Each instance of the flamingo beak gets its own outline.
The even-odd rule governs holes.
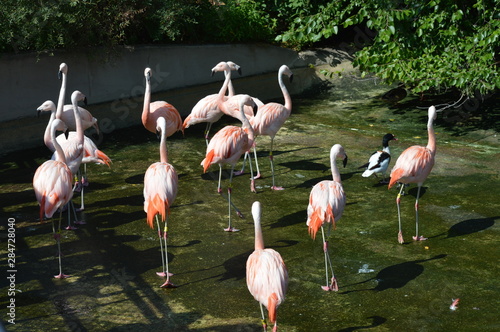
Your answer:
[[[87,106],[87,100],[86,96],[83,100],[85,106],[86,104]]]
[[[212,69],[211,73],[211,77],[213,77],[215,73],[216,72]]]
[[[41,113],[41,110],[39,109],[37,109],[37,118],[39,118]]]
[[[293,75],[292,73],[289,77],[289,82],[292,83],[293,81]]]
[[[58,79],[61,80],[62,78],[62,71],[59,70],[58,73]]]
[[[241,67],[238,67],[237,71],[240,76],[242,75],[242,72]]]
[[[343,160],[343,167],[345,168],[347,164],[348,160],[348,156],[346,154],[345,157]]]
[[[69,134],[69,129],[67,129],[64,131],[64,135],[67,141]]]

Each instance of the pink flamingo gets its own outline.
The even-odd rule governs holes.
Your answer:
[[[208,147],[209,134],[212,124],[218,121],[224,115],[218,106],[218,94],[212,94],[205,97],[198,101],[196,105],[192,108],[191,112],[186,118],[183,123],[183,130],[191,126],[200,123],[205,122],[207,123],[205,131],[205,140]],[[233,62],[227,60],[227,63],[231,70],[236,70],[241,74],[241,70],[239,66]],[[234,89],[231,81],[229,81],[228,90],[228,97],[234,96]],[[227,75],[227,72],[224,73]]]
[[[146,79],[146,84],[142,116],[142,122],[145,128],[152,133],[156,133],[157,121],[158,117],[164,117],[167,125],[165,133],[167,138],[169,137],[178,131],[182,131],[182,120],[180,114],[174,106],[164,101],[159,101],[151,102],[151,84],[152,70],[149,68],[145,68],[144,75]]]
[[[288,272],[285,264],[280,254],[275,250],[268,248],[264,248],[264,244],[261,226],[261,206],[260,202],[254,202],[252,206],[252,213],[254,221],[255,233],[255,251],[248,257],[246,265],[246,280],[248,289],[254,298],[259,302],[262,316],[262,320],[264,331],[268,330],[267,329],[263,307],[264,305],[268,310],[270,323],[274,323],[273,331],[277,331],[277,308],[285,299],[285,295],[288,284]]]
[[[66,63],[61,63],[59,68],[58,75],[59,79],[62,79],[62,82],[58,100],[56,118],[61,119],[67,126],[69,130],[74,131],[76,130],[76,120],[73,109],[73,105],[71,104],[64,105],[67,81],[67,77],[68,67]],[[99,130],[97,119],[93,117],[89,111],[82,107],[78,107],[79,112],[83,130],[85,130],[93,126],[98,134]]]
[[[309,203],[307,210],[308,216],[307,222],[309,233],[314,240],[317,232],[321,228],[323,240],[323,248],[325,259],[326,281],[327,285],[321,288],[326,291],[338,291],[337,281],[334,274],[332,265],[328,250],[328,240],[330,236],[332,225],[335,228],[337,221],[341,218],[346,202],[345,194],[341,182],[340,174],[335,162],[336,158],[342,158],[344,168],[347,163],[347,156],[342,145],[336,144],[330,149],[330,159],[333,181],[324,180],[316,184],[312,189],[310,194]],[[328,266],[329,264],[332,276],[329,284]],[[326,239],[324,229],[325,223],[328,224]]]
[[[52,217],[56,210],[60,209],[60,215],[57,233],[55,227],[53,219],[52,221],[53,235],[58,247],[59,261],[59,274],[54,277],[60,279],[70,277],[62,273],[62,269],[60,245],[60,236],[62,213],[62,207],[68,203],[72,197],[73,193],[72,188],[72,172],[65,163],[65,157],[62,149],[55,139],[55,134],[56,130],[65,131],[68,129],[62,121],[55,119],[51,124],[51,137],[56,153],[56,159],[45,161],[36,171],[33,180],[33,186],[37,200],[40,206],[40,222],[42,222],[44,214],[48,218]]]
[[[168,265],[167,242],[167,236],[168,226],[167,222],[171,207],[176,197],[178,189],[178,176],[173,166],[168,163],[166,141],[166,134],[167,126],[165,118],[161,117],[157,117],[157,132],[161,134],[160,147],[160,162],[153,163],[148,169],[145,174],[144,181],[144,210],[147,214],[147,221],[149,226],[153,229],[153,218],[156,218],[162,258],[162,272],[156,272],[160,276],[166,277],[166,281],[160,286],[168,288],[176,287],[170,280],[171,273],[169,273]],[[164,224],[163,235],[161,231],[158,216],[159,214]],[[164,249],[162,245],[162,237],[164,242]]]
[[[247,95],[235,95],[228,100],[234,99],[238,100],[240,111],[239,117],[242,122],[242,127],[234,126],[226,126],[217,132],[210,141],[206,151],[206,156],[201,163],[204,168],[204,174],[212,164],[219,164],[219,173],[218,192],[222,193],[221,185],[222,167],[223,164],[231,164],[231,169],[228,190],[229,212],[229,227],[223,230],[230,232],[239,231],[231,226],[231,205],[232,207],[231,197],[232,187],[231,187],[233,172],[235,165],[243,153],[252,146],[254,137],[253,130],[247,118],[244,113],[243,106],[246,105],[255,106],[253,99]]]
[[[285,105],[273,102],[265,104],[259,107],[255,116],[249,120],[255,132],[255,136],[264,135],[270,136],[271,140],[269,156],[272,173],[272,190],[283,190],[284,188],[275,185],[275,176],[273,158],[273,144],[275,136],[284,123],[290,116],[292,108],[292,102],[291,97],[283,81],[283,75],[287,75],[291,83],[293,79],[293,73],[286,65],[282,65],[279,69],[278,74],[278,82],[283,94],[285,102]],[[254,153],[257,170],[257,176],[254,178],[260,178],[260,173],[258,164],[256,151],[254,145]],[[238,175],[243,172],[245,161],[244,162],[242,170],[234,175]],[[246,160],[248,152],[244,155]]]
[[[88,137],[84,135],[84,142],[83,147],[84,151],[84,155],[82,159],[82,164],[84,164],[85,169],[84,173],[86,173],[86,164],[91,163],[106,164],[109,168],[111,160],[105,153],[98,149],[94,142]],[[55,119],[56,109],[54,102],[47,100],[36,109],[38,113],[50,110],[51,114],[44,136],[45,145],[53,152],[55,152],[50,136],[50,125],[53,119]],[[67,136],[65,135],[60,135],[55,138],[65,151],[68,142],[76,139],[77,135],[76,131],[70,131]],[[82,192],[80,211],[84,209],[83,191]],[[86,186],[87,182],[85,174],[82,178],[82,184]]]
[[[228,71],[229,65],[225,62],[221,62],[212,69],[212,75],[216,72],[224,71],[229,73],[228,74],[220,91],[218,95],[218,106],[221,111],[225,114],[240,120],[243,124],[243,120],[240,112],[240,108],[239,99],[231,97],[229,98],[225,98],[225,92],[228,88],[228,84],[231,82],[230,77],[231,73],[232,72]],[[254,117],[255,109],[263,104],[259,99],[248,96],[252,99],[253,103],[249,103],[248,105],[243,104],[244,117],[249,120]],[[250,188],[252,192],[256,192],[254,183],[253,170],[250,162],[251,179]]]
[[[391,172],[391,176],[388,188],[391,188],[397,181],[404,184],[411,183],[417,183],[418,188],[415,205],[416,223],[416,235],[412,238],[416,241],[422,241],[427,239],[419,234],[418,204],[421,187],[431,171],[435,161],[436,147],[436,140],[433,126],[433,122],[436,118],[437,113],[435,107],[431,106],[428,110],[428,121],[427,125],[428,133],[428,143],[426,147],[420,146],[412,146],[403,151],[397,160]],[[404,242],[402,232],[400,206],[401,194],[404,189],[404,185],[402,185],[396,199],[398,214],[399,229],[398,236],[398,241],[401,245]]]
[[[232,98],[225,96],[226,91],[228,90],[231,83],[231,62],[219,62],[212,70],[212,76],[217,72],[225,72],[225,80],[222,87],[217,95],[217,105],[222,113],[240,120],[240,113],[238,99]],[[245,116],[250,120],[254,115],[254,106],[244,105],[243,107]],[[259,106],[264,104],[258,99],[253,97],[251,97],[255,105]]]

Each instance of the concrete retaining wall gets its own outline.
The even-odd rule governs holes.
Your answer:
[[[99,124],[104,134],[115,129],[140,124],[144,87],[144,68],[150,66],[153,71],[152,89],[153,93],[152,100],[166,100],[175,106],[184,118],[198,100],[207,95],[218,92],[223,81],[223,75],[211,76],[211,68],[221,61],[230,60],[240,65],[243,72],[241,77],[233,73],[233,84],[237,93],[247,93],[264,101],[282,97],[277,82],[277,70],[284,63],[294,71],[294,84],[287,84],[292,95],[300,93],[320,81],[314,69],[310,68],[308,60],[292,50],[268,45],[239,45],[167,46],[146,46],[131,48],[123,48],[113,61],[106,62],[98,51],[90,57],[86,55],[63,52],[51,56],[21,55],[9,55],[0,57],[0,99],[3,106],[0,110],[0,153],[39,146],[43,146],[43,132],[48,120],[48,115],[40,119],[36,118],[36,108],[46,100],[57,102],[61,82],[56,78],[60,62],[66,62],[69,68],[66,104],[70,103],[69,97],[76,88],[87,95],[89,104],[86,108],[99,120]]]

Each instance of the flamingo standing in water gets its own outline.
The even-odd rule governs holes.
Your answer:
[[[330,159],[333,181],[324,180],[316,184],[312,189],[310,194],[309,203],[307,210],[308,217],[307,222],[309,233],[314,240],[317,232],[321,228],[325,261],[326,279],[327,285],[321,288],[326,291],[338,291],[337,281],[334,274],[332,265],[328,250],[328,240],[330,236],[332,225],[335,228],[337,221],[341,218],[346,202],[345,194],[341,182],[340,174],[335,162],[337,158],[342,158],[344,168],[348,159],[343,147],[336,143],[330,150]],[[328,264],[330,266],[331,276],[332,274],[330,285],[329,283]],[[328,226],[326,237],[324,227],[326,223]]]
[[[207,146],[209,141],[209,134],[212,124],[218,121],[224,115],[218,106],[218,94],[212,94],[200,99],[192,109],[191,113],[187,116],[183,123],[183,130],[193,125],[204,122],[207,123],[205,131],[205,138]],[[240,66],[231,61],[227,61],[230,70],[236,70],[241,76],[241,71]],[[228,97],[234,96],[234,89],[231,81],[229,81],[228,88]],[[228,72],[225,72],[226,77]],[[226,101],[227,97],[225,97]]]
[[[389,189],[398,182],[405,184],[412,183],[417,183],[418,188],[415,205],[416,223],[416,235],[412,238],[416,241],[422,241],[427,239],[419,234],[418,204],[421,187],[432,169],[435,162],[436,146],[436,142],[435,133],[433,127],[433,122],[436,118],[437,113],[435,107],[431,106],[428,110],[428,121],[427,125],[428,133],[428,143],[426,147],[422,146],[412,146],[403,151],[397,160],[391,172],[391,177],[388,187]],[[404,185],[402,185],[396,199],[398,214],[399,229],[398,236],[398,241],[401,245],[404,242],[402,232],[400,206],[401,194],[404,189]]]
[[[144,181],[144,210],[147,214],[147,220],[149,227],[154,228],[152,219],[156,218],[162,258],[162,272],[156,272],[160,276],[166,277],[166,281],[160,286],[168,288],[176,287],[170,280],[171,272],[169,274],[167,246],[168,217],[170,213],[170,209],[176,197],[178,189],[178,176],[173,166],[168,163],[166,141],[166,134],[167,126],[165,118],[157,117],[157,132],[161,135],[160,146],[160,162],[153,163],[148,169],[145,174]],[[164,224],[163,235],[160,228],[160,224],[158,218],[159,214]],[[163,237],[164,248],[162,244]]]
[[[292,102],[291,97],[283,81],[283,75],[287,75],[291,83],[293,79],[293,73],[286,65],[282,65],[279,69],[278,74],[278,82],[284,97],[285,105],[274,102],[268,103],[258,107],[255,117],[251,118],[250,122],[255,132],[255,136],[264,135],[270,136],[271,140],[269,156],[272,174],[272,190],[283,190],[284,188],[275,185],[275,177],[273,157],[273,144],[275,136],[284,123],[290,116],[292,109]],[[258,164],[256,151],[254,145],[254,153],[257,170],[257,174],[255,178],[260,178],[260,173]],[[245,161],[244,161],[242,170],[234,175],[241,175],[244,169]],[[245,160],[248,155],[248,151],[245,155]]]
[[[82,100],[85,104],[87,103],[85,95],[76,89],[72,94],[71,97],[76,125],[76,133],[64,140],[63,138],[56,140],[60,144],[65,156],[66,163],[73,174],[77,174],[78,171],[83,159],[84,151],[84,134],[78,109],[78,102]],[[68,225],[65,229],[72,230],[77,228],[70,225],[70,215],[68,210]],[[85,221],[75,221],[75,223],[85,224]],[[55,159],[55,154],[51,157]],[[68,204],[72,205],[71,200]],[[56,113],[56,119],[57,117],[57,111]],[[76,218],[76,212],[75,214],[75,220]],[[76,188],[76,184],[74,188]]]
[[[273,331],[277,331],[277,308],[285,299],[285,295],[288,284],[288,272],[285,264],[280,254],[275,250],[268,248],[264,248],[264,243],[261,225],[261,203],[257,201],[252,204],[252,213],[254,221],[255,233],[255,251],[248,257],[246,265],[246,280],[248,289],[254,298],[259,302],[262,316],[262,321],[265,332],[267,328],[263,307],[264,305],[268,310],[270,323],[274,323]]]
[[[383,178],[379,183],[387,183],[385,174],[391,159],[389,144],[389,140],[398,140],[393,134],[389,133],[384,135],[382,141],[383,148],[382,151],[379,150],[373,153],[370,157],[368,162],[358,168],[366,168],[362,175],[364,177],[368,177],[374,174],[381,173]]]
[[[165,131],[166,137],[169,137],[178,131],[182,131],[182,119],[177,109],[172,105],[164,101],[159,101],[151,102],[151,83],[152,71],[149,67],[145,69],[144,74],[146,81],[146,85],[144,97],[143,111],[141,119],[144,126],[147,130],[153,133],[156,133],[157,123],[157,119],[161,117],[165,118],[167,127]]]
[[[240,113],[239,117],[242,122],[242,127],[234,126],[226,126],[217,132],[210,141],[206,151],[206,156],[201,163],[205,174],[211,164],[219,164],[219,173],[218,192],[222,193],[221,185],[222,167],[223,164],[231,164],[231,169],[228,190],[229,212],[229,224],[225,231],[232,232],[239,231],[231,226],[231,205],[232,207],[231,197],[232,187],[231,187],[233,172],[235,165],[240,158],[242,154],[252,146],[254,137],[253,130],[243,110],[243,106],[247,105],[255,107],[255,103],[251,97],[247,95],[235,95],[228,100],[236,99],[239,105]]]
[[[62,273],[62,269],[60,245],[60,236],[62,213],[62,208],[69,202],[73,195],[72,184],[72,172],[66,164],[66,160],[62,149],[55,139],[56,130],[58,130],[66,132],[67,128],[62,121],[55,119],[51,124],[51,135],[52,143],[55,149],[56,159],[45,161],[36,171],[33,180],[33,186],[37,200],[40,206],[40,223],[44,216],[50,219],[59,208],[60,214],[58,228],[56,232],[54,222],[52,219],[53,236],[57,243],[59,264],[59,274],[53,277],[60,279],[70,277]]]
[[[83,147],[84,151],[84,155],[82,159],[82,164],[86,165],[88,163],[93,163],[104,164],[110,167],[111,160],[103,151],[99,150],[94,142],[88,137],[84,135],[84,142]],[[49,148],[50,151],[55,152],[55,150],[50,137],[51,120],[55,119],[56,109],[54,102],[47,100],[37,108],[38,115],[39,114],[46,111],[50,111],[51,115],[44,136],[45,145]],[[70,131],[67,136],[61,135],[57,136],[56,139],[61,146],[66,145],[68,140],[75,140],[77,133],[74,131]],[[84,210],[83,186],[82,188],[81,197],[81,206],[79,210]],[[82,178],[82,184],[87,183],[86,178],[86,174]],[[86,173],[86,167],[84,172]]]
[[[67,126],[70,131],[76,131],[76,119],[74,115],[73,106],[72,104],[64,105],[65,95],[66,91],[67,79],[68,67],[66,63],[61,63],[58,72],[58,76],[62,81],[58,100],[56,118],[61,119]],[[99,130],[97,119],[93,117],[89,111],[82,107],[78,107],[79,112],[83,130],[85,130],[93,126],[98,134]]]

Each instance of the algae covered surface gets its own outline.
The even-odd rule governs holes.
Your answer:
[[[262,331],[259,306],[247,290],[245,279],[245,263],[254,246],[253,222],[250,210],[253,201],[261,201],[263,210],[262,220],[265,245],[279,252],[287,265],[290,277],[286,300],[278,309],[278,324],[281,331],[478,331],[498,331],[498,256],[499,184],[498,95],[489,96],[483,115],[472,107],[440,112],[435,123],[437,142],[436,164],[423,187],[419,213],[421,234],[428,237],[427,241],[411,242],[415,224],[415,184],[407,188],[401,202],[404,244],[397,243],[396,187],[389,190],[374,177],[362,178],[359,167],[368,161],[370,154],[381,147],[382,136],[390,131],[399,141],[391,141],[392,165],[405,147],[427,144],[427,107],[444,101],[408,97],[394,104],[380,98],[389,88],[372,80],[359,80],[346,77],[316,93],[294,97],[292,114],[276,137],[274,147],[277,185],[286,187],[283,191],[270,191],[269,137],[256,138],[262,179],[256,180],[257,193],[251,193],[248,166],[245,175],[233,178],[232,198],[245,217],[231,216],[238,233],[224,233],[228,218],[228,203],[217,191],[218,167],[214,166],[204,175],[200,163],[205,154],[204,123],[168,138],[169,160],[179,173],[179,192],[169,219],[168,256],[174,289],[159,288],[164,281],[154,273],[162,268],[157,231],[146,225],[142,194],[144,173],[150,164],[159,160],[159,144],[155,135],[139,126],[107,133],[99,146],[113,161],[112,166],[87,165],[89,185],[85,194],[85,210],[77,215],[87,223],[62,234],[63,271],[72,277],[60,281],[51,277],[58,272],[56,250],[50,219],[39,223],[39,211],[31,183],[36,167],[51,156],[45,147],[4,155],[0,162],[2,212],[1,265],[4,277],[1,288],[1,318],[7,331]],[[347,201],[344,213],[330,239],[330,252],[339,286],[339,292],[325,292],[319,287],[325,283],[322,239],[311,240],[305,222],[310,189],[320,180],[331,179],[329,149],[336,143],[343,145],[350,160],[344,169],[339,165]],[[8,251],[9,220],[15,220],[15,289],[12,295]],[[212,128],[212,134],[225,125],[237,123],[227,117]],[[13,299],[15,304],[15,324],[9,323],[11,310],[7,307]],[[227,168],[223,174],[222,184],[224,197],[229,179]],[[453,299],[461,299],[456,310],[449,309]],[[74,204],[80,206],[80,195],[75,193]]]

